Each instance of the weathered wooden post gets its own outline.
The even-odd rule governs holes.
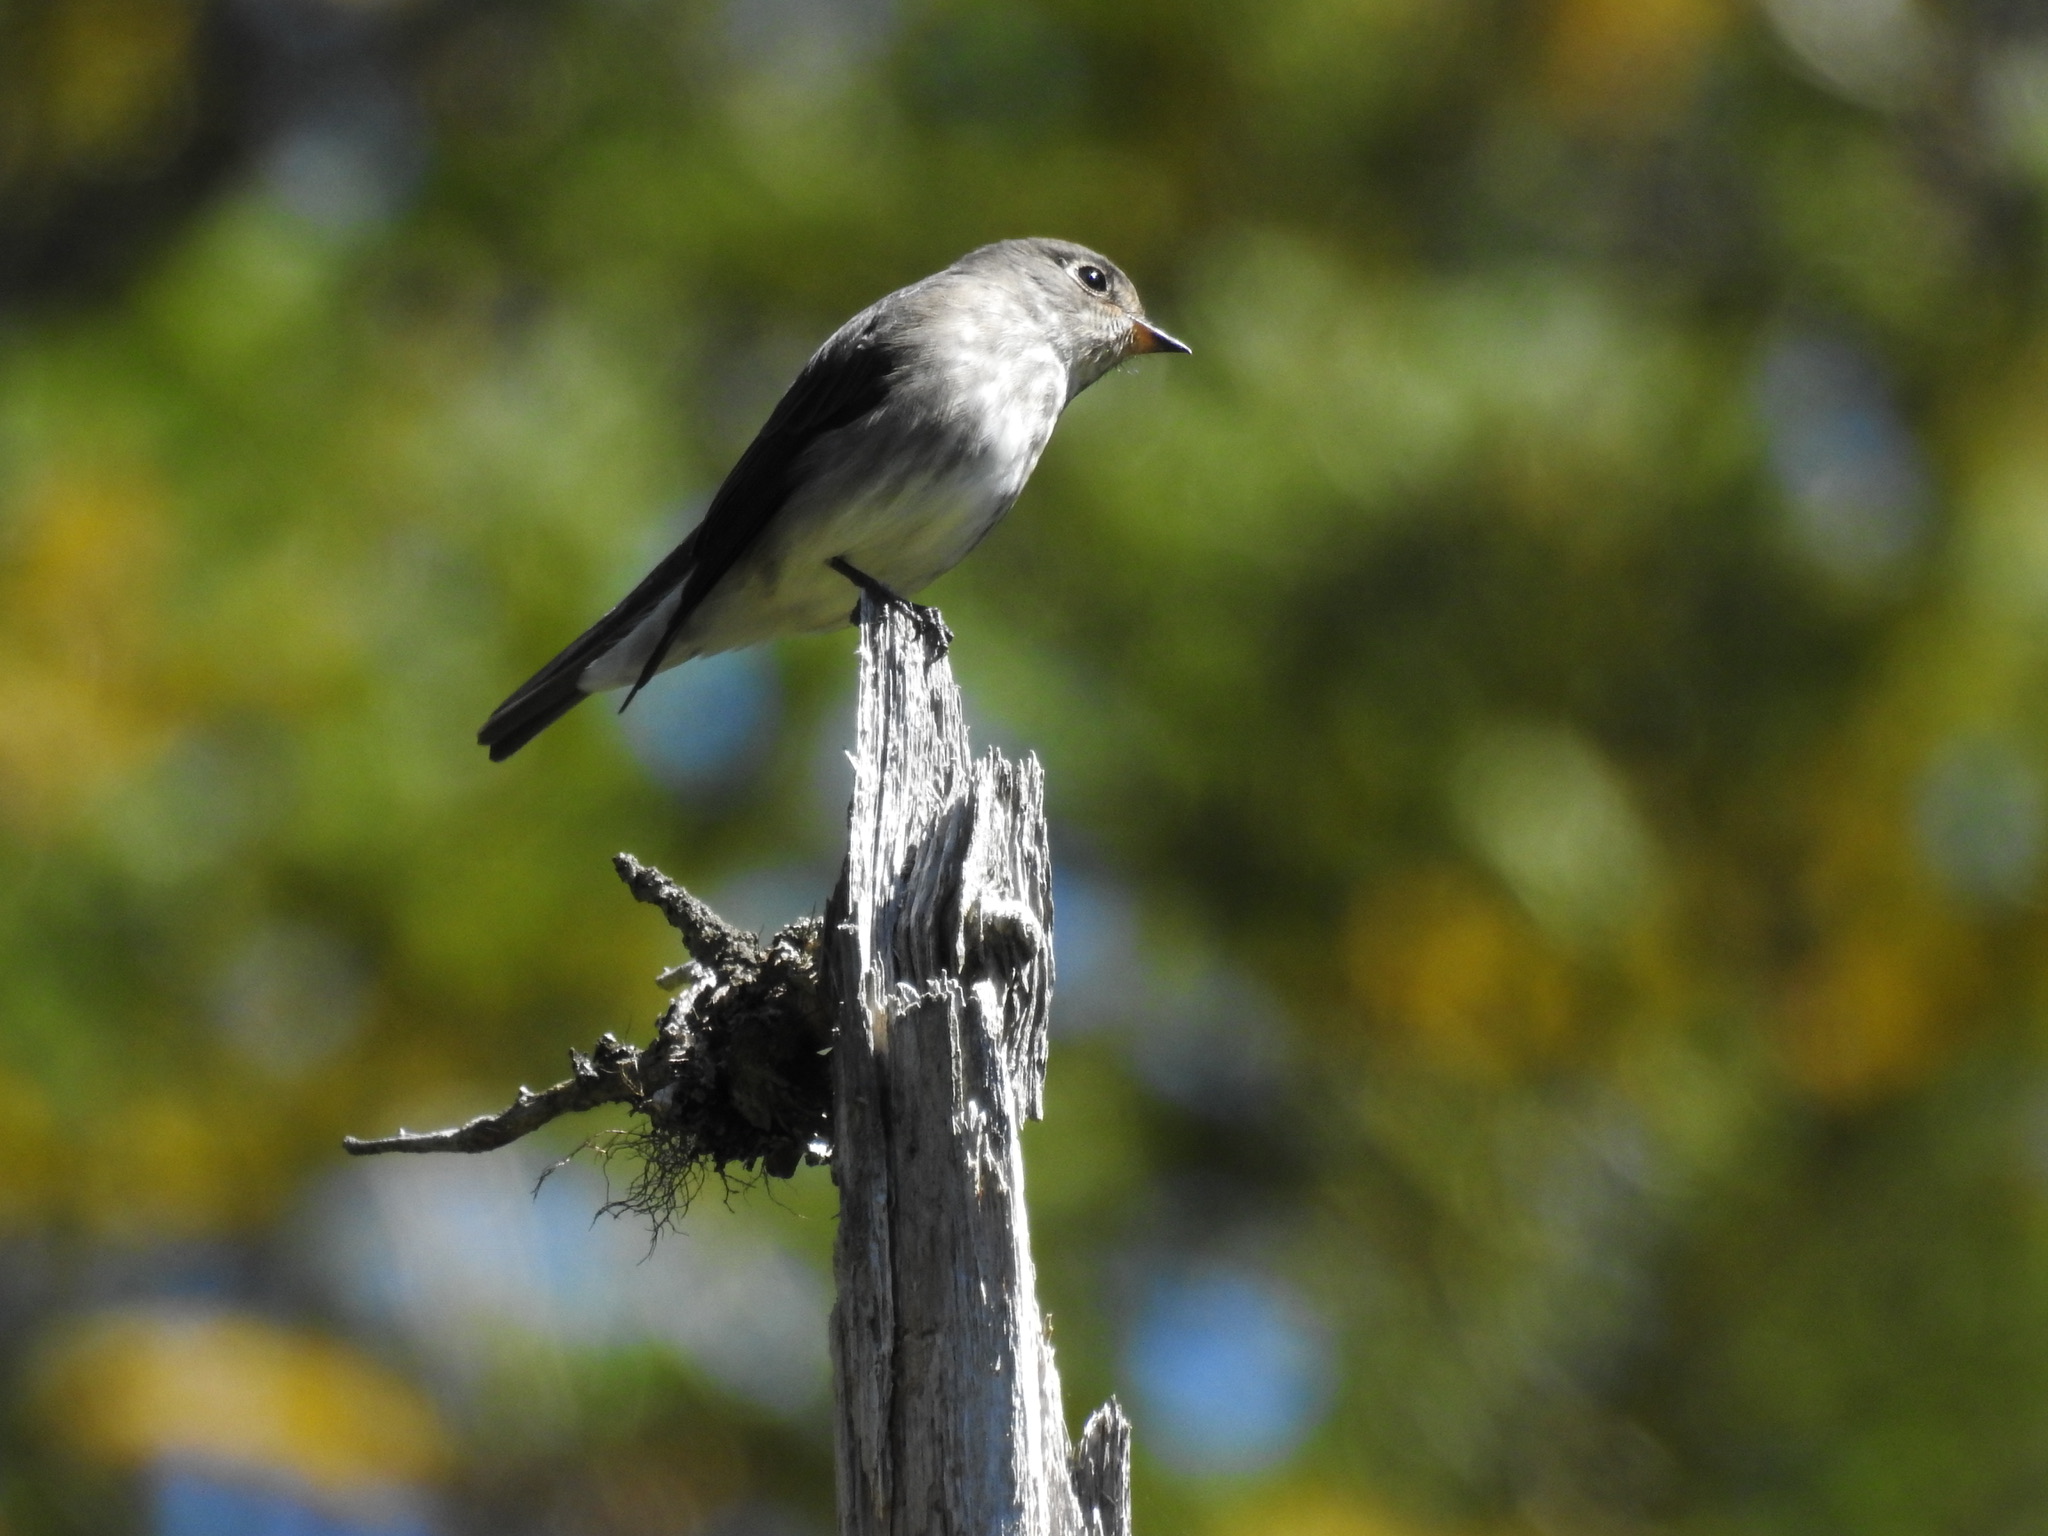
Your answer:
[[[972,756],[940,625],[866,596],[861,602],[859,704],[848,856],[823,922],[796,922],[766,942],[733,929],[675,883],[621,855],[618,868],[637,897],[661,907],[694,957],[652,1043],[637,1050],[606,1035],[566,1081],[457,1129],[347,1143],[351,1152],[481,1151],[506,1144],[562,1113],[619,1102],[647,1120],[633,1138],[646,1168],[622,1205],[667,1221],[693,1173],[737,1163],[787,1175],[802,1157],[828,1156],[840,1191],[832,1330],[840,1536],[1129,1536],[1129,1425],[1113,1401],[1092,1415],[1077,1447],[1068,1443],[1057,1372],[1036,1297],[1024,1194],[1021,1125],[1041,1113],[1053,971],[1050,867],[1039,764]],[[830,1078],[815,1065],[829,1046]]]
[[[827,917],[826,977],[838,1010],[834,1065],[834,1172],[840,1191],[834,1324],[840,1536],[920,1536],[941,1532],[1064,1536],[1128,1531],[1128,1428],[1114,1402],[1098,1412],[1070,1453],[1054,1357],[1037,1303],[1024,1193],[1021,1123],[1041,1113],[1053,968],[1050,865],[1039,764],[971,756],[958,693],[939,640],[903,610],[863,601],[855,783],[846,871]]]

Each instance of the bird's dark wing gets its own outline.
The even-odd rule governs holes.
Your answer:
[[[719,489],[700,524],[623,599],[501,704],[478,733],[495,762],[509,756],[584,697],[579,681],[586,667],[625,639],[680,587],[680,601],[624,703],[652,678],[688,619],[794,492],[797,462],[819,438],[859,420],[883,403],[900,357],[880,336],[874,310],[853,319],[813,355]]]
[[[877,314],[871,310],[841,330],[813,355],[719,489],[695,533],[695,550],[676,610],[621,707],[622,711],[658,670],[681,627],[788,500],[796,486],[797,467],[806,451],[824,435],[852,424],[882,405],[901,355],[878,335]]]

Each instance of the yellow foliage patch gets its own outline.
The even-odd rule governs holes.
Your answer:
[[[167,1460],[195,1462],[247,1473],[289,1477],[328,1494],[359,1494],[421,1483],[439,1474],[449,1460],[449,1441],[429,1403],[399,1377],[340,1344],[243,1316],[140,1312],[106,1315],[88,1321],[53,1347],[39,1379],[38,1405],[59,1439],[82,1457],[118,1468],[136,1468]]]
[[[1684,99],[1685,91],[1728,21],[1725,0],[1560,0],[1553,12],[1545,55],[1544,82],[1551,100],[1566,116],[1624,126],[1663,117]]]
[[[107,783],[153,755],[168,740],[168,711],[156,685],[159,595],[168,542],[161,490],[147,476],[79,471],[48,476],[14,509],[12,537],[0,548],[0,715],[9,725],[0,736],[0,823],[27,835],[52,831]]]
[[[1410,872],[1375,891],[1355,907],[1349,926],[1348,957],[1354,994],[1381,1027],[1411,1043],[1440,1066],[1491,1073],[1507,1072],[1554,1056],[1569,1042],[1574,1022],[1573,990],[1568,970],[1522,913],[1474,878],[1442,867]]]

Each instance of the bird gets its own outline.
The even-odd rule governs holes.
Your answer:
[[[625,688],[622,711],[656,673],[694,658],[851,623],[862,591],[936,621],[908,598],[964,559],[1016,502],[1067,404],[1110,370],[1135,355],[1191,351],[1148,320],[1131,280],[1111,260],[1079,244],[1047,237],[990,243],[879,300],[844,323],[812,355],[714,494],[702,519],[627,595],[501,703],[477,734],[494,762],[509,757],[589,695]]]

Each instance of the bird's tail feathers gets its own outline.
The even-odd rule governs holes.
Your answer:
[[[539,675],[498,707],[478,733],[478,742],[488,748],[491,760],[495,762],[508,758],[586,697],[574,673],[566,671],[555,676]]]
[[[488,748],[492,761],[503,761],[586,697],[582,679],[590,665],[625,640],[683,582],[691,564],[694,532],[653,570],[630,594],[525,682],[492,712],[478,734],[478,742]]]

